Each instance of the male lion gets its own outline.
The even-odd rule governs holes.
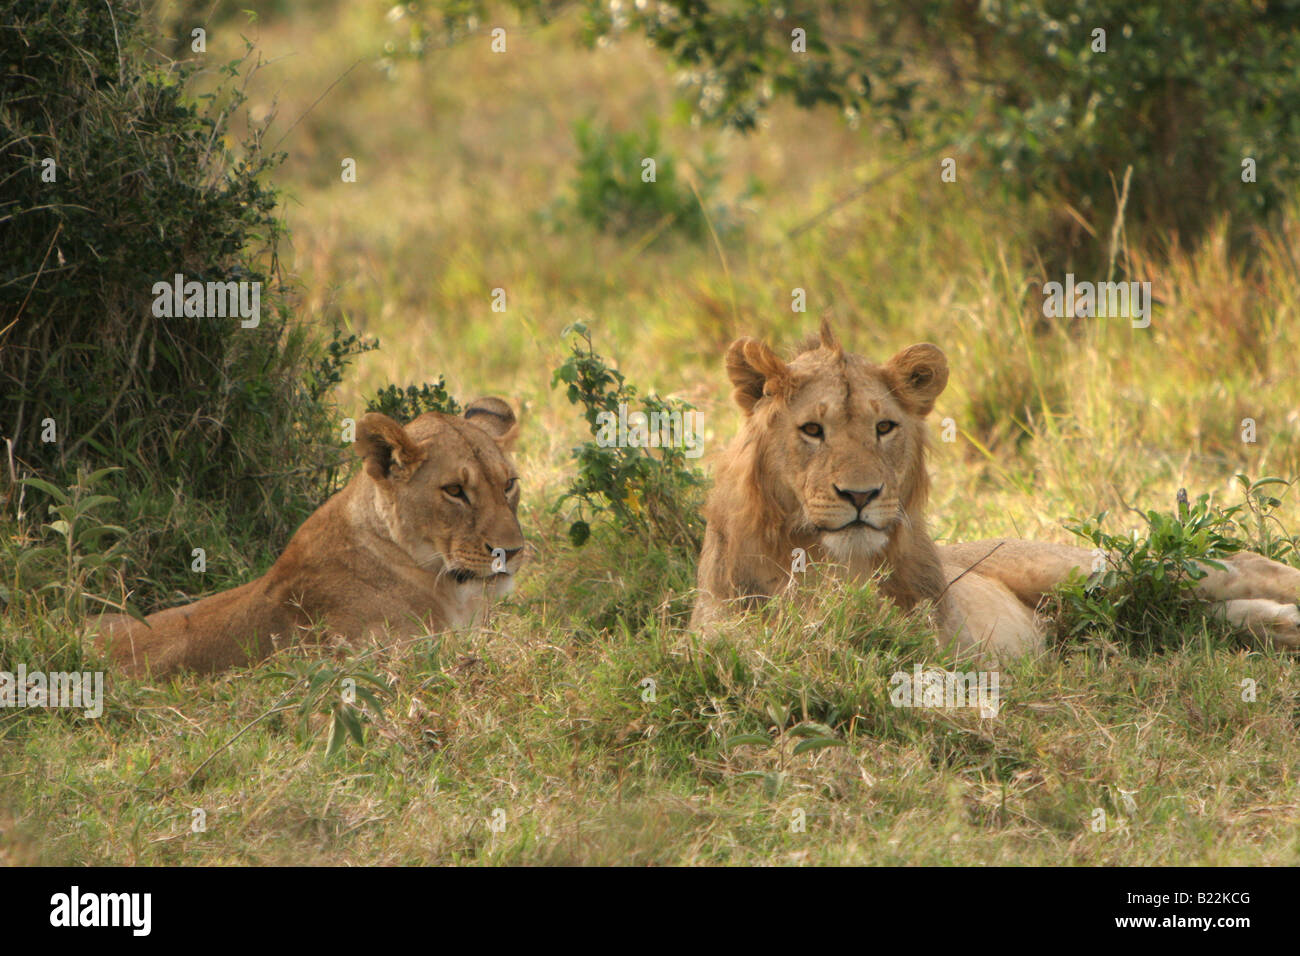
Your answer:
[[[510,592],[525,544],[517,518],[520,482],[507,452],[519,431],[512,409],[499,398],[483,398],[469,404],[463,418],[426,412],[404,427],[383,414],[369,413],[358,422],[354,448],[365,464],[348,485],[315,511],[291,538],[284,552],[262,578],[191,604],[154,613],[143,623],[119,614],[100,619],[100,640],[128,673],[162,676],[184,669],[208,673],[262,659],[295,634],[321,623],[347,640],[375,634],[409,636],[468,623],[485,608],[489,598]]]
[[[741,338],[728,349],[725,365],[745,420],[717,466],[715,484],[706,506],[707,527],[698,572],[698,596],[691,626],[709,627],[730,600],[771,597],[795,585],[792,555],[803,548],[809,563],[830,563],[855,580],[883,571],[881,591],[904,609],[932,601],[942,642],[982,660],[1008,659],[1044,648],[1044,634],[1034,614],[1044,594],[1076,570],[1089,573],[1093,552],[1063,545],[1006,539],[940,547],[927,534],[923,510],[928,493],[926,417],[948,381],[946,356],[931,343],[909,346],[881,366],[846,352],[823,322],[819,340],[810,341],[788,364],[755,338]],[[1225,560],[1226,571],[1210,568],[1198,585],[1199,595],[1219,603],[1229,621],[1291,648],[1300,647],[1300,571],[1246,551]]]

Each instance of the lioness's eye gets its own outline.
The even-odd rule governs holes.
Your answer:
[[[811,437],[818,438],[823,437],[823,428],[819,423],[813,422],[809,422],[799,427],[803,433]]]
[[[506,482],[505,489],[506,494],[511,494],[518,484],[518,479],[512,477]]]
[[[452,497],[465,499],[464,491],[461,485],[455,484],[450,484],[452,485],[443,486],[442,489],[445,493]]]
[[[898,423],[886,420],[878,423],[875,430],[880,437],[887,434],[896,428]]]

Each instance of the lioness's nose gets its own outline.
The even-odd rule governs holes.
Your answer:
[[[834,486],[836,491],[839,496],[852,504],[859,511],[874,500],[880,495],[882,488],[879,486],[865,491],[847,490]]]

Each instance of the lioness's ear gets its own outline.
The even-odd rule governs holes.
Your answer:
[[[519,427],[514,412],[504,400],[496,397],[482,397],[471,402],[466,408],[464,414],[465,419],[484,429],[495,439],[502,448],[509,449],[517,438]]]
[[[884,365],[883,369],[890,383],[891,391],[913,412],[922,416],[927,415],[932,409],[935,401],[945,388],[948,378],[948,364],[944,353],[933,344],[923,343],[910,346],[897,354]]]
[[[725,361],[728,375],[734,386],[733,398],[746,414],[750,413],[757,402],[765,395],[779,395],[784,393],[790,382],[789,368],[767,345],[753,338],[741,338],[732,343],[728,350]]]
[[[364,461],[366,473],[376,480],[393,479],[398,481],[408,479],[425,456],[425,452],[408,434],[404,428],[392,419],[380,413],[369,412],[358,422],[354,448]]]

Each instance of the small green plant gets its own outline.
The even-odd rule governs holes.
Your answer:
[[[662,399],[655,395],[639,396],[637,389],[593,350],[590,330],[579,322],[564,329],[562,336],[576,335],[569,358],[553,372],[552,386],[564,383],[570,403],[581,406],[593,438],[572,450],[577,473],[555,506],[557,510],[569,501],[575,502],[577,514],[568,532],[573,543],[580,546],[591,536],[591,522],[602,518],[617,526],[620,532],[633,531],[652,539],[698,552],[703,530],[699,510],[703,474],[688,464],[687,449],[669,443],[655,449],[604,440],[612,420],[626,419],[629,409],[643,413],[650,419],[684,421],[693,408],[689,403]]]
[[[425,383],[418,388],[409,385],[405,390],[391,384],[381,390],[367,404],[367,412],[380,412],[402,423],[407,423],[425,412],[438,412],[451,415],[462,414],[462,406],[446,390],[444,377],[440,376],[435,384]]]
[[[1300,552],[1300,536],[1289,533],[1275,514],[1283,500],[1273,492],[1280,486],[1288,491],[1293,482],[1276,476],[1265,477],[1253,481],[1243,474],[1238,474],[1234,477],[1243,490],[1244,502],[1225,509],[1224,513],[1231,521],[1239,533],[1243,548],[1255,551],[1274,560],[1292,562]]]
[[[1101,529],[1108,513],[1066,525],[1067,529],[1091,543],[1097,555],[1097,568],[1086,578],[1075,577],[1055,590],[1049,616],[1054,620],[1058,639],[1069,640],[1096,634],[1114,636],[1131,649],[1148,651],[1180,645],[1188,634],[1203,631],[1225,635],[1231,631],[1208,602],[1195,595],[1195,585],[1207,575],[1206,567],[1224,569],[1221,558],[1251,548],[1276,559],[1295,553],[1295,538],[1285,533],[1272,512],[1282,503],[1266,489],[1286,480],[1268,477],[1254,481],[1240,474],[1236,477],[1246,494],[1246,502],[1224,508],[1212,505],[1208,494],[1202,494],[1191,504],[1182,491],[1173,515],[1152,510],[1143,513],[1147,534],[1112,534]]]
[[[270,672],[268,678],[288,680],[291,684],[277,708],[296,711],[298,719],[298,735],[301,740],[309,741],[314,737],[311,726],[313,716],[327,716],[329,729],[325,750],[326,758],[332,757],[342,749],[350,736],[361,748],[365,745],[364,718],[383,715],[383,698],[390,695],[390,687],[382,678],[370,672],[340,669],[329,662],[314,660],[299,660],[287,670]],[[290,699],[296,691],[301,691],[301,696],[295,705]],[[358,702],[365,705],[369,713],[358,706]]]
[[[331,341],[324,345],[323,353],[307,376],[310,399],[314,402],[319,402],[332,392],[341,383],[345,370],[354,357],[379,348],[379,340],[375,338],[364,338],[352,333],[343,337],[343,330],[336,326],[333,330]]]
[[[127,529],[104,521],[99,513],[106,507],[117,503],[117,498],[96,491],[118,467],[107,467],[88,473],[80,469],[76,483],[65,489],[35,477],[22,478],[20,484],[45,492],[55,503],[49,505],[50,521],[42,526],[47,542],[21,549],[14,564],[15,572],[12,593],[0,582],[0,603],[7,604],[28,589],[36,596],[51,594],[57,596],[59,604],[50,616],[65,620],[75,620],[89,610],[89,602],[104,605],[142,619],[141,613],[128,603],[114,601],[98,593],[117,575],[120,589],[120,569],[125,556],[122,544]]]

